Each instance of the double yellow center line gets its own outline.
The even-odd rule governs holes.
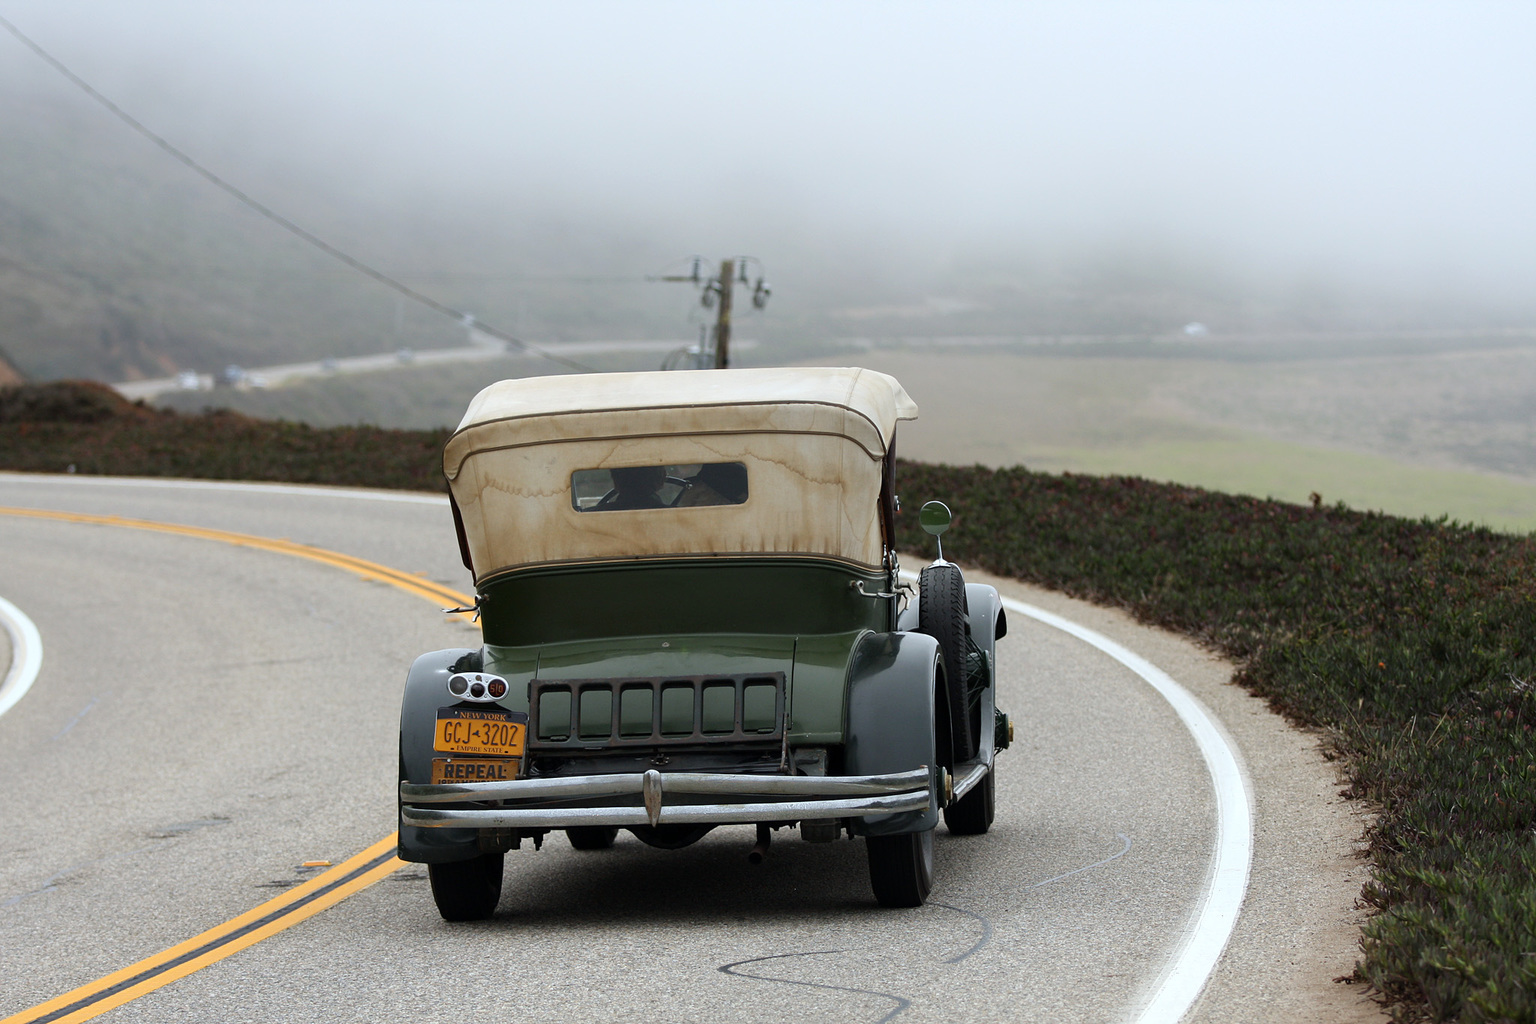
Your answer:
[[[200,970],[316,914],[405,866],[395,855],[397,836],[393,833],[344,862],[233,919],[137,963],[46,1002],[0,1020],[0,1024],[68,1024],[88,1020]],[[356,557],[291,541],[221,530],[121,517],[0,506],[0,515],[128,528],[199,538],[298,557],[352,571],[365,578],[383,582],[441,605],[462,606],[472,603],[468,596],[430,580]]]
[[[395,855],[396,835],[392,834],[338,866],[225,923],[108,976],[5,1019],[0,1024],[70,1024],[92,1018],[200,970],[316,914],[405,866]]]
[[[468,604],[473,600],[462,593],[419,576],[353,556],[280,538],[269,538],[230,531],[116,516],[0,506],[0,515],[119,527],[204,539],[307,559],[354,572],[364,577],[386,583],[426,599],[456,607]]]

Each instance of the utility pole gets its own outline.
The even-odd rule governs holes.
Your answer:
[[[721,260],[717,283],[719,291],[714,343],[715,369],[726,369],[729,364],[729,347],[736,261],[730,258]]]
[[[700,352],[694,365],[701,367],[711,364],[718,369],[728,368],[729,363],[734,284],[749,284],[747,266],[749,262],[761,264],[754,257],[731,257],[720,260],[717,274],[706,279],[700,274],[705,261],[696,255],[692,260],[692,269],[689,275],[669,275],[654,279],[663,281],[691,283],[701,286],[701,303],[707,308],[718,302],[712,347],[712,359],[706,362],[706,353]],[[753,287],[752,300],[754,308],[763,309],[772,290],[760,273]]]

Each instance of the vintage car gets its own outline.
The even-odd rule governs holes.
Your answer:
[[[436,906],[449,921],[486,918],[497,908],[506,852],[562,829],[578,850],[610,848],[621,827],[651,846],[680,849],[721,825],[756,825],[755,859],[762,859],[773,829],[794,827],[810,842],[863,837],[875,899],[887,907],[923,904],[932,881],[933,833],[941,813],[952,834],[984,834],[994,817],[994,754],[1008,744],[1011,726],[994,704],[994,652],[1007,624],[995,589],[964,582],[959,568],[941,559],[922,569],[915,592],[897,568],[893,442],[897,421],[916,418],[917,408],[894,377],[863,369],[796,368],[595,374],[507,380],[482,390],[445,446],[444,464],[463,561],[473,574],[483,647],[425,653],[408,672],[400,728],[399,855],[427,865]],[[947,507],[930,501],[919,518],[935,536],[950,522]]]

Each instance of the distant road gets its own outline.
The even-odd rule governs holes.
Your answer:
[[[445,349],[412,350],[404,349],[392,352],[259,367],[243,367],[244,379],[240,387],[274,387],[309,378],[447,363],[484,361],[519,355],[538,359],[542,353],[573,359],[586,355],[613,352],[668,353],[697,344],[690,340],[612,340],[542,343],[535,348],[521,349],[477,333],[468,346]],[[212,390],[216,381],[216,373],[196,373],[196,388],[190,387],[176,376],[115,383],[113,387],[128,400],[153,399],[165,393],[181,390]],[[733,345],[738,350],[756,347],[753,340],[737,340]]]

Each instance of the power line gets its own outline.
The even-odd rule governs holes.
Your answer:
[[[202,165],[185,152],[135,118],[23,33],[10,21],[0,15],[0,25],[26,47],[129,127],[177,161],[238,201],[312,246],[390,289],[438,313],[452,317],[466,326],[518,348],[580,372],[596,372],[593,368],[546,351],[540,347],[476,320],[473,316],[430,297],[339,249],[251,196]]]

